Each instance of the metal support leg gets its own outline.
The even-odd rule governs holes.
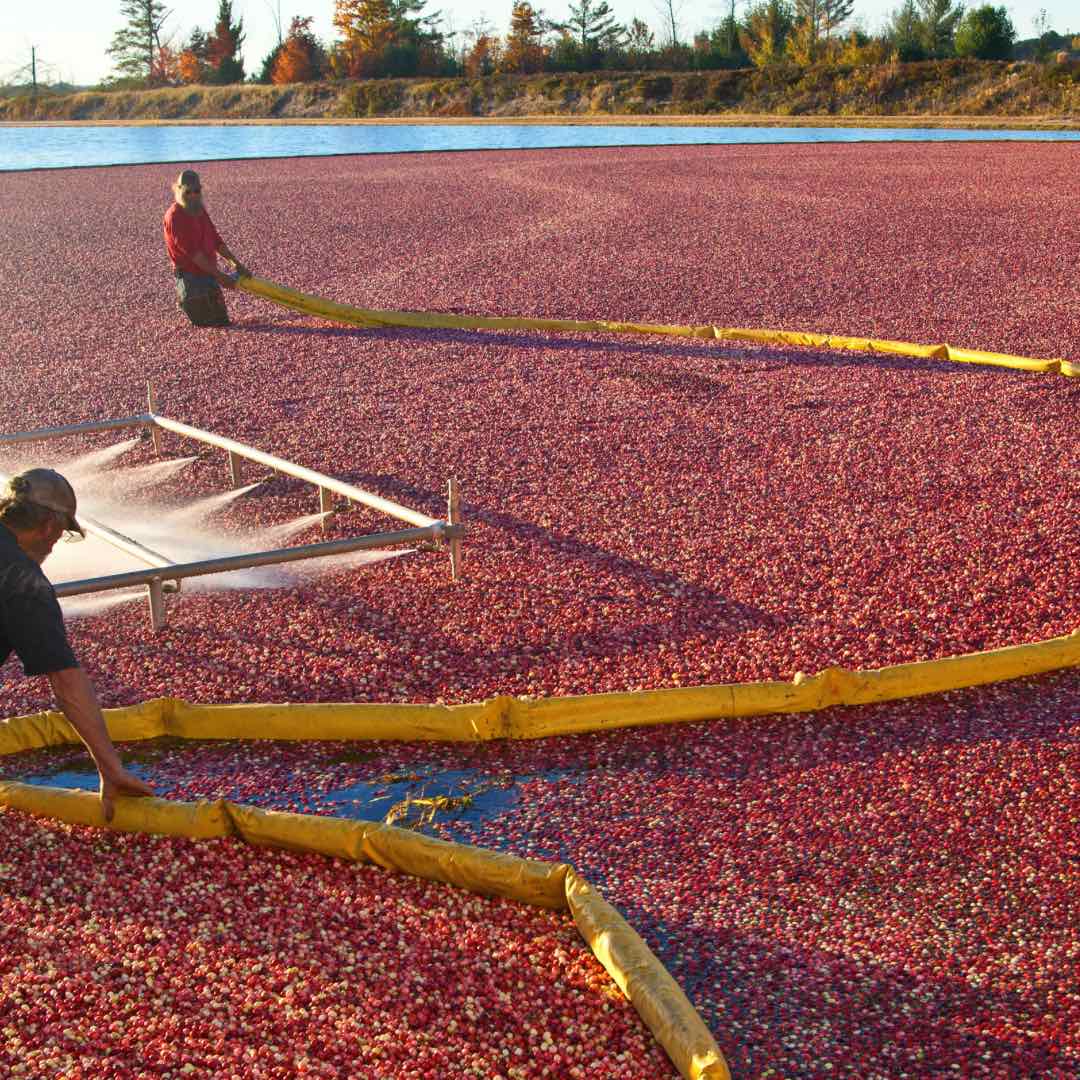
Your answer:
[[[452,525],[460,523],[461,519],[460,500],[457,479],[451,478],[448,482],[448,499],[447,522]],[[452,580],[457,581],[461,574],[462,552],[462,543],[460,538],[452,537],[449,543]]]
[[[228,453],[228,462],[230,482],[233,488],[242,487],[242,458],[231,449]]]
[[[319,487],[319,498],[320,512],[327,515],[332,515],[334,510],[333,501],[333,492],[324,487]],[[322,518],[321,528],[324,533],[329,532],[330,528],[330,516]]]
[[[161,432],[156,424],[151,424],[150,428],[152,443],[155,455],[159,457],[162,455],[162,441]],[[147,382],[147,399],[148,411],[151,415],[155,415],[155,400],[151,384]]]
[[[166,615],[163,582],[161,578],[155,578],[147,585],[151,624],[154,632],[160,631],[165,627]]]

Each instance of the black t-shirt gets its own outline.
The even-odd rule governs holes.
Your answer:
[[[13,650],[17,653],[27,676],[47,674],[79,666],[68,642],[61,610],[53,588],[39,566],[19,546],[13,533],[0,523],[0,663],[4,662]]]

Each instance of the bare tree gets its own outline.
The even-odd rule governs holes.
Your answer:
[[[665,28],[663,32],[666,45],[674,46],[679,44],[679,27],[685,0],[657,0],[656,8],[662,19]]]
[[[263,0],[270,11],[274,24],[277,37],[277,43],[279,47],[283,45],[284,41],[284,36],[280,0]]]

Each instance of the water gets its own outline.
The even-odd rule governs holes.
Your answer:
[[[155,499],[151,483],[167,479],[196,459],[191,457],[133,466],[105,468],[140,442],[135,438],[71,459],[57,460],[47,457],[34,462],[58,468],[75,482],[81,514],[133,539],[176,564],[286,547],[297,536],[325,519],[324,513],[308,513],[277,525],[254,528],[220,528],[214,520],[233,503],[259,489],[262,481],[179,504]],[[413,553],[413,549],[377,549],[185,579],[182,592],[296,587],[326,573],[355,571],[381,561]],[[46,575],[55,584],[145,569],[145,563],[88,531],[85,539],[59,541],[43,565]],[[68,619],[96,615],[117,605],[146,598],[144,586],[61,599],[61,605]],[[0,478],[22,471],[26,462],[0,459]]]
[[[130,486],[132,490],[140,490],[144,488],[151,487],[173,477],[197,459],[195,455],[183,458],[169,459],[152,462],[125,470],[125,480]]]
[[[122,164],[174,163],[234,159],[449,151],[721,144],[984,141],[1080,141],[1079,131],[968,130],[925,128],[755,127],[602,124],[594,125],[485,123],[476,124],[272,124],[0,127],[0,171]]]
[[[436,825],[467,828],[521,809],[523,784],[539,778],[555,784],[563,778],[582,783],[587,777],[557,769],[520,772],[496,768],[448,767],[433,764],[420,764],[365,778],[350,778],[336,788],[319,782],[321,772],[334,768],[333,759],[325,760],[314,743],[312,761],[295,760],[275,777],[263,779],[255,791],[245,774],[249,766],[258,772],[264,756],[273,752],[273,743],[221,743],[163,738],[121,747],[126,767],[170,798],[223,797],[236,802],[271,809],[291,809],[363,821],[380,821],[432,834]],[[99,776],[81,747],[62,747],[28,754],[24,766],[5,769],[4,776],[30,785],[97,791]],[[295,758],[299,748],[290,744],[281,752]],[[198,789],[185,791],[193,779]]]
[[[81,478],[99,472],[115,462],[121,456],[137,446],[141,442],[137,436],[83,455],[65,462],[60,466],[60,470],[68,478]]]
[[[261,481],[209,496],[179,507],[169,512],[164,523],[167,529],[180,532],[192,521],[204,520],[221,511],[232,503],[260,486]]]

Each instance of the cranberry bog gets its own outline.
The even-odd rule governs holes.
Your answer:
[[[181,324],[157,233],[172,171],[157,166],[7,175],[0,196],[0,292],[11,319],[1,366],[5,432],[129,414],[141,408],[148,380],[172,417],[245,440],[438,519],[448,476],[460,477],[469,536],[459,581],[435,555],[402,560],[391,573],[340,571],[291,588],[183,594],[153,638],[136,603],[70,621],[73,643],[109,707],[165,695],[209,702],[471,702],[497,695],[556,696],[787,678],[837,665],[868,669],[1068,635],[1080,625],[1077,379],[821,349],[600,336],[336,327],[231,293],[232,328],[203,332]],[[346,792],[388,776],[469,770],[498,779],[505,795],[488,815],[435,815],[426,831],[520,856],[569,861],[623,911],[702,1013],[736,1076],[1074,1076],[1079,1068],[1080,673],[1076,670],[884,705],[489,745],[367,743],[355,761],[325,742],[172,746],[146,767],[164,796],[222,798],[319,814],[349,814]],[[218,229],[255,272],[313,294],[372,308],[778,328],[936,343],[1037,357],[1079,358],[1077,150],[1066,145],[956,144],[576,151],[217,163],[200,170]],[[218,840],[212,855],[50,824],[6,810],[1,902],[13,913],[0,944],[0,1052],[11,1062],[72,1060],[89,1075],[139,1075],[139,1053],[162,1074],[231,1068],[242,1075],[332,1075],[381,1075],[377,1062],[344,1062],[314,1001],[348,1012],[333,984],[254,969],[256,949],[232,954],[253,1009],[232,1008],[232,1042],[252,1044],[277,1021],[287,983],[303,998],[278,1059],[232,1059],[228,1032],[201,1029],[188,1061],[124,1042],[131,1016],[160,1017],[157,1039],[189,1027],[206,1002],[136,993],[119,1022],[102,1008],[33,1013],[45,984],[59,1004],[94,986],[100,964],[76,965],[62,943],[72,933],[103,957],[130,933],[171,934],[113,900],[106,926],[67,877],[124,874],[125,857],[155,866],[200,859],[216,889],[251,874],[255,892],[295,870]],[[475,1037],[455,1036],[440,1075],[588,1075],[590,1046],[621,1076],[660,1076],[667,1067],[625,1014],[601,1021],[603,988],[586,955],[546,991],[530,981],[515,1007],[488,983]],[[404,946],[384,954],[426,981],[378,1021],[388,1038],[451,1021],[434,1003],[460,976]],[[220,527],[287,521],[310,510],[310,490],[279,476],[222,508]],[[555,972],[545,933],[566,952],[566,927],[525,908],[519,918],[484,916],[504,930],[469,956],[507,949]],[[1,692],[6,717],[49,708],[48,687],[7,667]],[[169,482],[190,496],[221,490],[225,464],[207,453]],[[329,537],[374,532],[386,524],[373,510],[352,508],[330,519]],[[241,942],[245,902],[238,890],[229,917],[200,907],[199,926]],[[4,759],[5,779],[56,773],[55,751]],[[391,908],[412,885],[351,867]],[[302,857],[326,897],[342,892],[337,863]],[[160,953],[164,980],[183,991],[179,955]],[[26,996],[28,941],[47,976]],[[172,909],[188,902],[163,868],[160,887]],[[460,895],[423,901],[457,920]],[[104,444],[86,438],[66,448],[74,456]],[[338,1031],[376,1020],[351,1012]]]

